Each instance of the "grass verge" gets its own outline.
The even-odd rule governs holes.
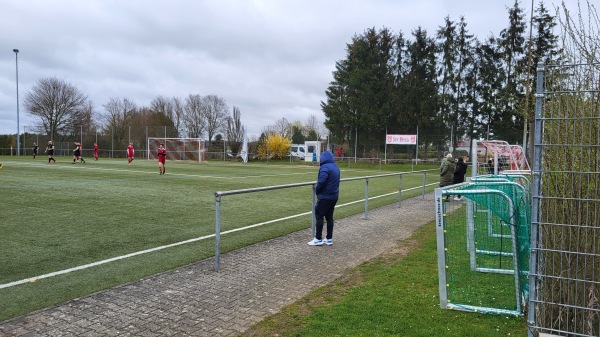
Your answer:
[[[439,304],[435,232],[433,222],[416,232],[411,237],[399,243],[395,249],[383,255],[347,272],[343,277],[313,292],[292,305],[286,307],[276,314],[260,322],[239,337],[260,336],[401,336],[422,337],[491,336],[527,336],[525,318],[517,318],[500,315],[488,315],[440,309]]]

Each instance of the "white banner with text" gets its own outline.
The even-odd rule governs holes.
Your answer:
[[[386,139],[386,144],[403,145],[416,145],[417,141],[417,135],[405,135],[391,134],[387,134]]]

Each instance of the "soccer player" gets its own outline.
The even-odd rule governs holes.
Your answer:
[[[32,149],[33,155],[33,159],[35,159],[38,154],[38,147],[36,143],[33,143]]]
[[[98,158],[99,148],[96,142],[94,142],[94,146],[93,155],[95,159],[95,161],[98,161]]]
[[[160,174],[164,174],[165,172],[166,151],[165,147],[164,149],[162,142],[160,145],[159,143],[158,153],[159,173]]]
[[[73,164],[77,163],[75,162],[77,161],[81,162],[85,164],[85,160],[81,157],[81,144],[77,142],[75,143],[76,147],[73,151]]]
[[[133,143],[130,143],[128,147],[127,148],[128,165],[129,163],[129,166],[134,159],[134,150]]]
[[[55,164],[56,162],[56,161],[53,157],[54,148],[55,148],[52,142],[52,140],[49,140],[47,145],[46,148],[45,153],[49,154],[48,155],[48,164],[50,164],[51,159]]]

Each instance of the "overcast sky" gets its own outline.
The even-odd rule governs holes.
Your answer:
[[[129,98],[139,106],[147,106],[157,96],[186,98],[189,94],[209,95],[213,94],[225,99],[231,110],[234,105],[240,109],[242,122],[247,128],[249,135],[259,135],[262,128],[284,117],[289,121],[306,121],[311,114],[324,122],[324,116],[320,108],[336,62],[346,57],[346,44],[369,28],[389,28],[395,33],[402,31],[409,39],[412,31],[421,25],[432,36],[447,16],[456,21],[464,15],[470,31],[482,41],[491,34],[498,35],[508,24],[508,7],[512,7],[514,0],[371,0],[33,0],[0,0],[0,134],[15,134],[17,129],[16,66],[14,48],[18,49],[18,84],[20,101],[40,78],[55,77],[72,84],[91,99],[98,114],[106,113],[103,106],[111,98]],[[20,130],[37,122],[20,104]],[[520,3],[529,16],[531,1],[524,0]],[[559,0],[548,0],[545,7],[553,7]],[[577,0],[568,0],[567,4],[575,8]]]

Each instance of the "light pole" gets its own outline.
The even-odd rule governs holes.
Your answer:
[[[17,156],[21,155],[20,154],[20,142],[19,121],[19,101],[18,80],[18,54],[19,50],[17,49],[13,49],[14,54],[15,52],[16,68],[16,86],[17,92],[16,90],[17,96]]]

